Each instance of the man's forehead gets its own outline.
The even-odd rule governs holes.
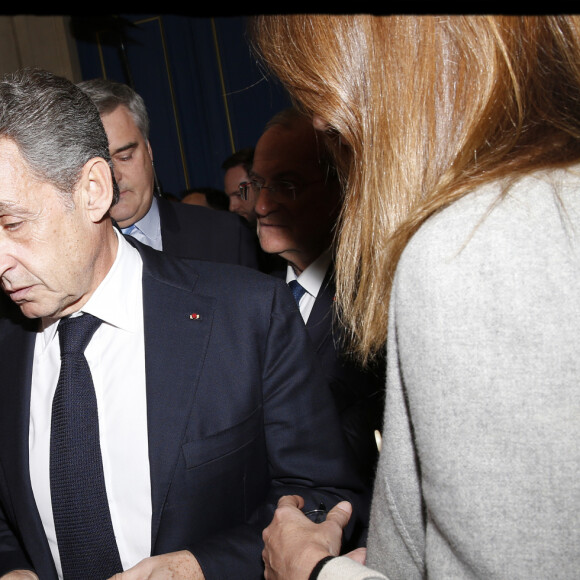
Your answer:
[[[235,166],[228,169],[225,174],[226,178],[230,178],[234,180],[240,178],[242,179],[247,176],[247,172],[245,167],[241,164]]]
[[[101,120],[110,143],[113,148],[118,148],[131,141],[137,142],[143,139],[142,135],[130,111],[124,105],[120,105],[112,111],[101,115]]]
[[[252,170],[257,173],[264,172],[282,174],[289,172],[305,173],[320,172],[324,170],[319,162],[320,156],[318,144],[314,130],[306,127],[291,128],[279,125],[274,125],[266,131],[258,141],[255,152]]]
[[[0,161],[4,160],[8,160],[12,163],[17,160],[22,164],[24,161],[20,152],[20,150],[17,144],[14,140],[8,137],[2,136],[0,138]]]
[[[54,195],[64,199],[54,185],[38,176],[29,168],[16,143],[12,140],[4,137],[0,137],[0,215],[9,215],[23,217],[32,217],[38,215],[47,202],[47,195]]]
[[[297,180],[310,180],[317,179],[324,175],[323,168],[317,161],[316,157],[283,156],[281,155],[261,159],[258,157],[254,162],[249,174],[253,178],[259,178],[271,180],[286,180],[290,181]]]
[[[7,187],[12,186],[25,180],[32,179],[32,174],[21,153],[16,143],[11,139],[4,137],[0,137],[0,194]]]
[[[242,165],[238,165],[231,168],[226,171],[224,178],[224,183],[227,195],[231,195],[233,193],[237,193],[239,184],[243,182],[248,180],[248,174],[246,170]]]

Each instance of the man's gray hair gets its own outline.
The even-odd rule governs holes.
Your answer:
[[[119,106],[126,106],[136,124],[146,141],[149,139],[149,118],[143,98],[129,86],[125,84],[101,78],[79,82],[77,86],[87,93],[97,107],[101,116],[112,112]]]
[[[100,157],[107,161],[112,170],[107,137],[97,109],[88,96],[71,82],[46,70],[34,68],[28,68],[2,76],[0,80],[0,137],[11,139],[17,146],[29,169],[35,177],[56,187],[70,203],[83,167],[91,158]],[[118,189],[113,176],[114,204],[118,198]]]

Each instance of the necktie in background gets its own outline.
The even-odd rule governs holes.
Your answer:
[[[60,321],[58,329],[61,353],[61,369],[53,401],[50,450],[50,480],[53,514],[64,580],[104,580],[121,571],[122,567],[114,534],[106,493],[100,448],[97,403],[91,374],[84,352],[94,333],[102,321],[88,314],[71,318],[65,318]]]
[[[295,299],[297,304],[299,304],[301,298],[304,294],[306,291],[298,282],[297,280],[291,280],[288,284],[289,287]]]

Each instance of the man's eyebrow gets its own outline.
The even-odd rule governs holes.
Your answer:
[[[271,177],[272,180],[277,181],[292,181],[296,180],[298,181],[303,180],[303,176],[294,171],[290,170],[284,170],[277,173]],[[262,176],[251,170],[248,174],[248,178],[253,178],[264,179]]]
[[[137,142],[131,142],[116,149],[115,151],[111,152],[111,156],[117,155],[117,154],[137,147]]]
[[[29,209],[15,202],[6,202],[0,201],[0,216],[6,215],[10,215],[22,217],[30,217],[35,215],[35,212],[30,211]]]

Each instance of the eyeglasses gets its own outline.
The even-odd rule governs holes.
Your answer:
[[[268,186],[263,183],[253,179],[252,180],[240,183],[238,188],[242,200],[247,201],[248,195],[250,191],[257,196],[260,194],[263,189],[267,189],[273,201],[277,202],[294,201],[298,195],[299,189],[303,189],[309,186],[318,183],[325,182],[328,180],[322,179],[315,180],[297,185],[291,182],[285,181],[274,182],[273,184]]]
[[[286,201],[294,201],[296,198],[296,185],[290,182],[282,181],[274,183],[269,186],[255,180],[252,180],[240,183],[239,188],[241,200],[247,201],[250,190],[256,197],[261,193],[262,189],[268,189],[272,200],[281,202]]]

